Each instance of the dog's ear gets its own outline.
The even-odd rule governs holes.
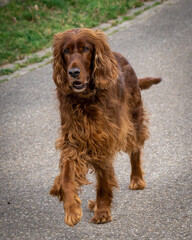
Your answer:
[[[108,43],[106,35],[102,32],[97,30],[95,32],[96,36],[96,39],[94,43],[95,47],[95,53],[93,63],[93,76],[94,82],[96,87],[100,89],[106,89],[112,84],[116,82],[118,75],[118,71],[117,62],[113,54],[110,49],[110,47]]]
[[[59,34],[55,34],[53,40],[53,79],[57,87],[62,93],[67,93],[65,92],[69,91],[69,87],[67,83],[67,75],[66,68],[63,56],[63,46],[66,40],[66,33],[57,33]]]

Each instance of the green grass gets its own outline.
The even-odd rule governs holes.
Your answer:
[[[98,25],[110,19],[116,19],[118,16],[126,13],[128,9],[142,5],[141,0],[24,0],[11,0],[9,4],[0,8],[0,65],[13,62],[16,60],[23,59],[26,55],[47,47],[51,45],[53,35],[58,32],[64,31],[70,28],[74,28],[85,27],[90,28]],[[10,70],[6,71],[10,74]],[[35,61],[38,61],[37,57]]]
[[[13,67],[14,68],[4,68],[0,69],[0,76],[4,75],[8,75],[11,74],[17,70],[19,70],[19,69],[27,67],[28,65],[41,62],[46,58],[50,57],[52,54],[53,53],[49,52],[48,53],[41,57],[39,57],[39,56],[35,54],[22,63],[15,63]]]
[[[12,74],[15,70],[16,69],[5,68],[4,69],[0,69],[0,76],[3,75],[7,75]]]
[[[3,79],[1,80],[0,78],[0,83],[2,83],[8,81],[8,79]]]

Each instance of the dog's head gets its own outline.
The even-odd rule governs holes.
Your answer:
[[[102,89],[106,89],[112,84],[116,81],[118,75],[118,71],[116,59],[111,51],[105,35],[103,32],[97,30],[83,29],[73,29],[67,31],[63,33],[59,33],[54,36],[53,49],[53,78],[57,87],[61,92],[65,94],[72,93],[83,93],[85,94],[94,88]]]

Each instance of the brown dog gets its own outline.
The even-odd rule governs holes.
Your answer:
[[[140,89],[147,89],[152,85],[160,82],[161,78],[146,78],[138,80],[134,71],[128,62],[121,54],[111,51],[105,35],[100,31],[96,31],[88,29],[74,29],[55,35],[53,46],[54,51],[53,74],[53,78],[57,88],[57,94],[60,104],[61,128],[61,134],[56,143],[56,148],[61,152],[60,163],[60,173],[56,178],[50,194],[59,198],[63,203],[65,214],[65,223],[72,227],[79,222],[82,216],[81,201],[78,195],[78,191],[81,185],[88,184],[86,177],[88,169],[94,170],[97,178],[96,201],[90,201],[88,206],[90,210],[94,211],[94,215],[91,222],[98,223],[103,223],[111,221],[111,206],[113,195],[113,188],[118,187],[113,168],[113,161],[117,152],[121,150],[129,154],[132,168],[130,183],[129,187],[133,190],[144,188],[146,184],[143,178],[143,172],[141,166],[141,152],[145,141],[149,136],[147,125],[148,121],[145,114],[142,103]]]

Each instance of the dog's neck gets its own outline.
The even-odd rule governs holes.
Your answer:
[[[80,93],[72,93],[68,95],[64,96],[68,99],[70,99],[70,102],[73,104],[84,104],[82,105],[88,104],[95,102],[95,101],[97,94],[98,89],[97,91],[97,89],[93,89],[91,92],[91,90]]]

